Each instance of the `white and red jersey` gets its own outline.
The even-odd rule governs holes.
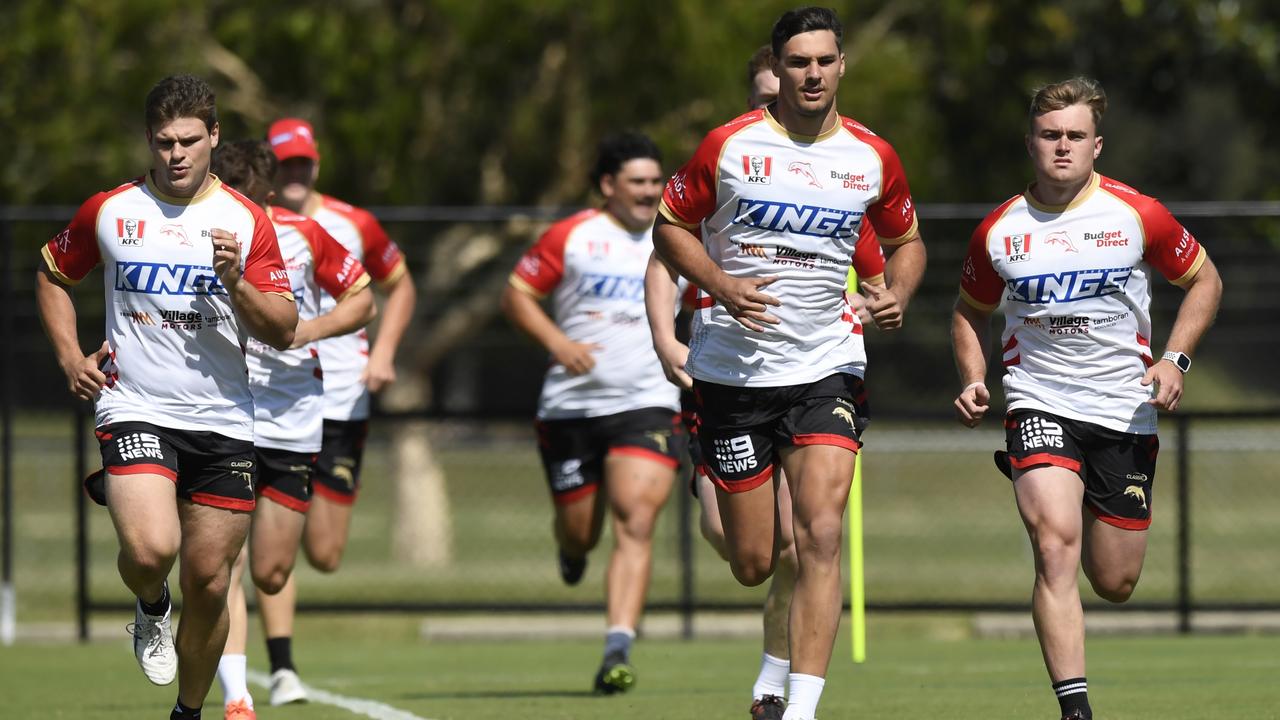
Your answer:
[[[625,228],[608,212],[593,209],[582,211],[551,226],[521,259],[510,278],[511,285],[540,299],[552,295],[554,321],[572,341],[602,346],[593,355],[596,364],[590,372],[573,377],[559,363],[551,365],[545,377],[537,414],[538,419],[559,419],[603,416],[648,407],[679,408],[678,389],[666,380],[653,347],[644,304],[644,276],[652,249],[652,227],[636,233]]]
[[[371,213],[325,195],[320,195],[321,202],[311,217],[363,264],[373,280],[384,285],[396,282],[407,270],[402,253]],[[321,340],[319,345],[324,371],[325,403],[324,418],[343,421],[368,419],[369,413],[369,393],[360,379],[368,362],[369,344],[367,331],[362,329],[348,335]],[[321,312],[329,312],[337,302],[325,294],[321,299]]]
[[[863,376],[866,364],[861,325],[844,292],[851,264],[863,282],[883,283],[884,260],[880,243],[901,244],[915,236],[917,221],[906,178],[897,155],[889,144],[853,120],[841,117],[832,129],[816,137],[791,134],[764,109],[756,109],[710,132],[690,161],[668,181],[659,210],[667,220],[701,235],[707,254],[728,275],[738,278],[778,277],[762,291],[780,299],[782,304],[768,310],[781,321],[762,332],[746,331],[726,310],[704,294],[698,300],[686,370],[696,379],[725,385],[761,387],[803,385],[838,372]]]
[[[1119,182],[1095,174],[1086,189],[1067,206],[1044,206],[1028,191],[1005,202],[989,215],[974,232],[962,270],[961,297],[975,308],[992,312],[1003,302],[1005,321],[1003,341],[1004,386],[1010,409],[1036,409],[1128,433],[1151,434],[1156,431],[1156,409],[1147,403],[1153,390],[1139,383],[1153,361],[1149,310],[1152,267],[1174,284],[1184,284],[1197,273],[1208,255],[1193,236],[1158,202]]]
[[[242,279],[261,291],[293,298],[272,225],[262,208],[214,178],[210,186],[193,198],[176,198],[162,194],[147,176],[94,196],[82,205],[68,226],[41,250],[48,268],[62,283],[76,284],[101,262],[104,267],[106,334],[111,358],[104,368],[108,380],[96,403],[97,426],[126,421],[146,422],[168,428],[214,432],[236,439],[253,440],[253,401],[248,382],[244,349],[247,334],[237,322],[228,294],[213,269],[212,229],[230,231],[241,244]]]
[[[281,351],[250,337],[247,357],[251,389],[255,405],[254,446],[306,453],[318,452],[321,448],[324,398],[322,365],[316,343]],[[339,301],[367,286],[371,279],[362,264],[315,221],[282,208],[274,207],[267,211],[274,225],[285,270],[297,304],[300,321],[316,319],[321,313],[321,299],[327,297]]]

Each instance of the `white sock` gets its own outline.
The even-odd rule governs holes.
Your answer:
[[[217,675],[223,691],[224,706],[236,701],[243,699],[247,700],[249,707],[253,708],[253,702],[248,690],[246,682],[246,669],[247,659],[245,654],[238,654],[234,655],[223,655],[220,659],[218,666]]]
[[[753,688],[753,700],[757,700],[766,695],[773,695],[781,698],[785,697],[786,685],[790,668],[789,659],[783,659],[775,657],[767,653],[763,653],[761,667]]]
[[[788,706],[783,716],[783,720],[814,720],[818,703],[826,680],[822,677],[798,673],[789,673],[789,691]]]

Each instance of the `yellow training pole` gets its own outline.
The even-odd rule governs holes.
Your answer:
[[[866,642],[863,545],[862,478],[862,451],[855,456],[855,467],[848,502],[849,528],[849,545],[851,592],[850,599],[851,613],[852,659],[854,663],[863,663],[866,658]]]

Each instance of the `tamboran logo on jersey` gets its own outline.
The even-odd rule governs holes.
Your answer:
[[[145,294],[170,295],[227,295],[226,291],[210,266],[118,261],[116,265],[115,290]]]
[[[1030,259],[1029,255],[1031,242],[1031,234],[1019,234],[1004,237],[1005,250],[1007,263],[1016,263],[1026,261]]]
[[[744,181],[749,184],[771,184],[772,157],[768,156],[752,155],[743,155]]]
[[[865,212],[762,200],[740,199],[734,221],[746,226],[772,231],[821,237],[848,238],[857,235],[860,222]]]
[[[122,246],[128,246],[139,247],[143,245],[143,238],[146,221],[144,220],[129,218],[116,218],[118,244]]]

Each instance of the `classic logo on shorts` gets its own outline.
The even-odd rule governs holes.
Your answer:
[[[1026,261],[1030,259],[1029,254],[1031,242],[1031,233],[1005,236],[1004,239],[1006,258],[1006,263],[1016,263]]]
[[[145,220],[129,218],[116,218],[118,245],[125,246],[139,247],[143,246],[143,237],[145,229]]]
[[[1130,485],[1125,488],[1123,495],[1130,497],[1133,497],[1140,505],[1143,510],[1147,510],[1148,509],[1145,492],[1142,487],[1135,485]]]
[[[728,439],[718,438],[714,440],[715,458],[721,472],[732,473],[755,469],[758,463],[750,436],[739,436]]]
[[[772,160],[771,156],[749,155],[743,155],[744,179],[746,183],[760,185],[771,184],[771,174]]]
[[[1023,421],[1020,428],[1022,445],[1024,449],[1043,447],[1063,448],[1064,446],[1062,426],[1058,423],[1039,417],[1033,416]]]
[[[163,459],[163,455],[158,436],[150,433],[140,432],[121,436],[117,438],[117,448],[120,458],[126,461],[144,458]]]
[[[585,480],[581,472],[581,460],[576,458],[564,461],[552,467],[551,474],[551,487],[553,491],[560,492],[582,486]]]

